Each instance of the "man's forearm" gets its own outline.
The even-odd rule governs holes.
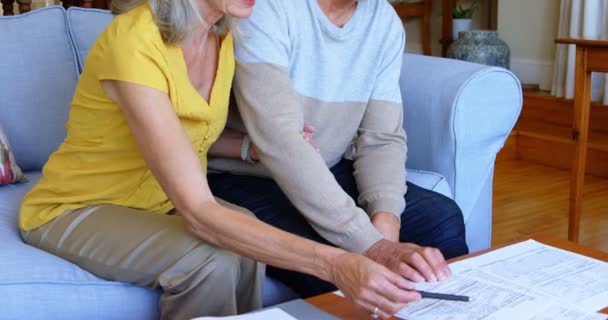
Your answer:
[[[271,173],[274,179],[297,209],[302,213],[321,236],[338,246],[354,252],[363,252],[383,237],[370,222],[369,218],[362,209],[358,208],[353,199],[339,186],[323,159],[313,146],[303,139],[300,133],[304,121],[302,113],[298,104],[299,98],[293,90],[287,70],[278,66],[266,65],[238,65],[235,81],[235,92],[240,112],[249,133],[257,147],[261,162]],[[260,76],[268,80],[263,83],[259,82]]]
[[[390,241],[399,242],[400,234],[400,221],[394,213],[384,212],[376,212],[371,218],[372,223],[377,230],[383,235],[385,239]]]

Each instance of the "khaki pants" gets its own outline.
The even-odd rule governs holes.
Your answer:
[[[97,205],[67,212],[50,222],[36,229],[22,233],[24,240],[32,245],[70,261],[98,276],[108,280],[132,283],[139,286],[162,289],[163,293],[159,303],[161,319],[181,320],[201,316],[223,316],[252,311],[262,306],[261,296],[264,273],[264,265],[236,254],[205,243],[188,231],[180,215],[166,215],[150,213],[139,210],[111,205]],[[217,199],[224,205],[251,214],[246,210]]]

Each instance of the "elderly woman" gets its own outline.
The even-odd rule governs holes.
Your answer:
[[[243,139],[242,135],[228,132],[221,134],[226,121],[230,91],[235,66],[232,35],[227,31],[229,16],[245,18],[252,12],[254,0],[113,0],[114,12],[118,14],[92,47],[73,99],[66,140],[50,158],[43,171],[43,178],[25,198],[20,213],[22,236],[28,243],[73,262],[96,275],[107,279],[162,289],[160,312],[163,319],[187,319],[203,315],[228,315],[250,311],[260,307],[264,268],[256,260],[279,267],[309,274],[331,282],[361,304],[382,306],[386,310],[394,310],[419,297],[405,280],[369,259],[292,235],[261,222],[244,210],[214,197],[209,190],[205,174],[208,152],[221,156],[239,156],[240,152],[231,149],[234,140]]]

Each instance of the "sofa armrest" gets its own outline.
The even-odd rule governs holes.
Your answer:
[[[404,108],[404,127],[408,136],[408,168],[437,172],[446,177],[456,201],[462,209],[466,223],[484,187],[486,181],[492,177],[495,158],[513,127],[519,115],[523,101],[520,81],[509,71],[504,69],[448,59],[417,55],[405,54],[400,82]]]

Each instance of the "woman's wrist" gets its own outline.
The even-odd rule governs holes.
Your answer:
[[[259,158],[255,144],[252,143],[251,145],[249,155],[250,153],[250,159],[257,162],[258,160],[259,162]]]
[[[242,160],[247,162],[254,163],[257,161],[257,153],[253,144],[250,138],[247,134],[244,134],[241,141],[240,154]]]
[[[339,259],[346,254],[348,254],[348,252],[338,248],[332,247],[327,245],[317,244],[315,250],[315,264],[316,266],[313,275],[323,280],[334,283],[334,269]]]

